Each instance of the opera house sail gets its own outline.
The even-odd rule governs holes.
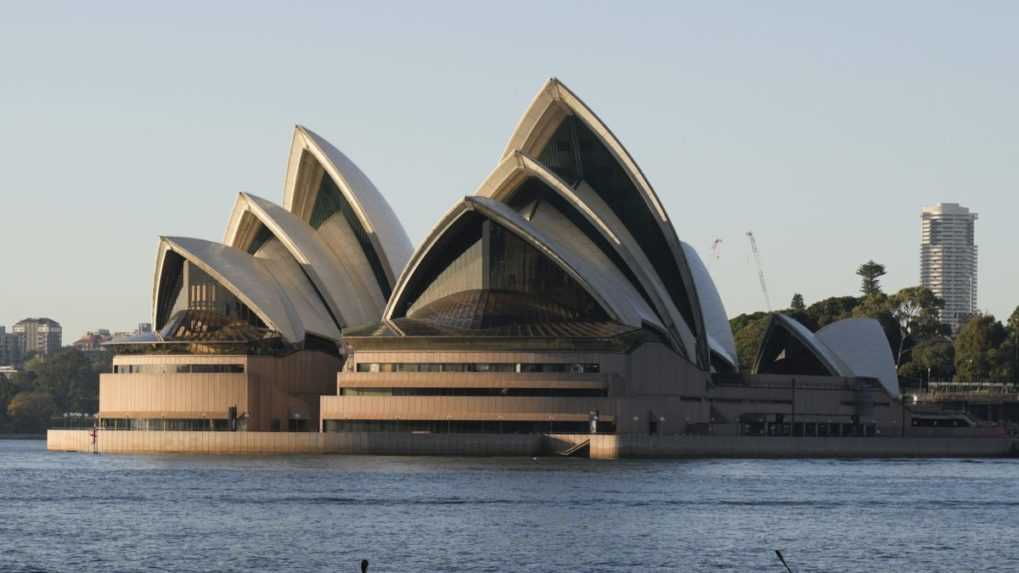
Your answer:
[[[344,329],[378,321],[396,279],[413,248],[388,204],[367,177],[345,156],[310,130],[295,128],[284,194],[285,208],[250,194],[239,194],[222,244],[194,238],[165,237],[160,240],[153,291],[153,335],[112,342],[116,354],[113,372],[100,377],[100,417],[103,428],[179,430],[317,431],[319,424],[319,394],[331,392],[335,373],[343,363],[340,348]]]
[[[222,243],[170,236],[160,238],[152,296],[154,334],[113,341],[113,372],[101,376],[99,417],[101,430],[126,430],[108,451],[293,451],[312,452],[493,454],[587,451],[593,457],[660,455],[849,455],[993,453],[1010,446],[1001,428],[957,412],[934,411],[906,403],[882,324],[868,318],[838,321],[813,332],[790,316],[773,314],[750,369],[742,369],[724,302],[704,262],[691,244],[682,240],[651,183],[615,135],[575,94],[554,78],[543,86],[517,125],[502,156],[474,193],[457,200],[414,251],[394,211],[365,174],[335,147],[308,129],[296,127],[288,160],[282,205],[243,192],[237,197]],[[170,432],[247,431],[248,435],[180,446],[185,437],[150,437]],[[285,446],[265,432],[289,432]],[[694,210],[688,194],[679,193],[675,201]],[[51,431],[51,449],[83,447],[58,443]]]

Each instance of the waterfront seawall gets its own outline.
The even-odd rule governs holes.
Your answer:
[[[245,432],[133,431],[100,431],[95,449],[88,430],[48,430],[46,447],[51,451],[64,451],[110,453],[182,453],[205,454],[351,454],[374,455],[444,455],[467,456],[532,456],[541,453],[542,435],[347,433]]]
[[[674,436],[557,434],[553,435],[345,433],[199,432],[173,431],[100,431],[95,449],[88,430],[49,430],[46,447],[51,451],[118,453],[255,454],[446,455],[453,456],[526,456],[551,455],[586,441],[590,442],[589,456],[594,459],[649,458],[872,458],[1004,457],[1014,453],[1014,442],[1007,438],[916,437],[826,438],[678,435]]]
[[[1013,442],[1010,438],[920,437],[871,437],[867,438],[839,437],[813,437],[707,436],[651,436],[632,434],[616,436],[595,436],[591,443],[591,457],[603,459],[627,458],[899,458],[988,457],[1003,457],[1013,454]]]

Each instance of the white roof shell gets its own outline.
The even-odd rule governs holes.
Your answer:
[[[792,317],[775,313],[773,327],[777,325],[786,329],[815,354],[834,376],[875,378],[893,398],[901,395],[895,363],[885,334],[879,322],[873,319],[847,319],[831,323],[814,334]]]
[[[438,224],[415,255],[401,277],[385,314],[386,320],[397,318],[395,309],[408,306],[403,301],[407,287],[414,275],[428,261],[431,250],[443,235],[454,227],[463,216],[472,211],[476,212],[507,229],[547,256],[582,286],[603,308],[613,320],[637,328],[641,327],[645,322],[664,330],[664,326],[613,264],[598,250],[572,240],[563,241],[562,230],[541,229],[504,204],[489,198],[474,196],[463,198]]]
[[[772,315],[772,321],[765,335],[765,340],[762,340],[761,350],[763,351],[767,342],[767,336],[777,328],[781,328],[787,331],[816,356],[821,363],[828,369],[832,376],[851,377],[856,376],[846,363],[832,350],[812,332],[795,319],[783,314],[777,313]],[[760,362],[760,355],[757,361]]]
[[[872,319],[846,319],[825,326],[816,333],[816,337],[835,353],[852,371],[856,376],[876,378],[893,398],[901,395],[895,361],[885,333],[879,321]]]
[[[378,257],[382,262],[390,287],[394,285],[398,276],[413,253],[413,247],[402,226],[389,204],[368,177],[345,155],[324,139],[305,127],[296,126],[289,158],[284,194],[284,208],[305,221],[309,219],[318,189],[302,171],[302,159],[307,152],[335,183],[355,212],[359,222],[368,235]]]
[[[678,344],[682,344],[687,356],[695,356],[696,339],[673,303],[660,279],[637,242],[612,210],[586,182],[573,189],[555,174],[533,159],[516,150],[501,162],[476,192],[476,196],[487,197],[503,202],[509,199],[527,177],[533,177],[540,180],[580,213],[603,237],[634,275],[648,295],[657,315],[657,320],[676,336]],[[530,221],[552,233],[556,233],[555,228],[575,227],[569,221],[545,222],[544,228],[540,217]],[[575,239],[559,236],[562,241],[591,243],[586,237]],[[635,296],[640,296],[632,286]],[[535,215],[544,214],[540,209]],[[610,260],[604,263],[614,266]],[[592,243],[589,248],[597,248]]]
[[[706,266],[694,247],[685,242],[681,242],[693,277],[707,332],[711,349],[730,363],[733,367],[738,369],[739,362],[733,332],[720,294]]]
[[[294,343],[302,341],[305,333],[302,321],[295,306],[290,302],[272,273],[262,261],[238,249],[221,244],[199,239],[178,237],[162,237],[158,252],[153,294],[153,323],[157,329],[161,327],[156,316],[166,253],[173,251],[211,276],[246,305],[271,329],[281,334],[286,341]]]
[[[573,115],[585,123],[613,155],[633,183],[647,207],[653,214],[683,277],[696,324],[687,326],[695,332],[706,333],[694,283],[677,235],[661,202],[642,171],[619,140],[588,106],[555,77],[546,82],[518,123],[504,150],[503,157],[508,157],[518,150],[533,157],[548,140],[565,117]],[[698,342],[695,355],[705,368],[709,365],[707,335]]]
[[[246,251],[259,227],[256,222],[265,225],[298,263],[313,283],[341,328],[375,322],[380,317],[384,306],[374,285],[366,284],[361,276],[352,272],[325,243],[322,236],[295,215],[270,201],[242,192],[238,197],[225,235],[226,244]]]

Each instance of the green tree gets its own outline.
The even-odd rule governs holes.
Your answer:
[[[1002,357],[999,349],[1007,341],[1008,333],[1004,326],[991,315],[981,315],[973,318],[963,326],[955,341],[956,359],[955,357],[956,380],[961,382],[982,381],[990,380],[994,371],[1001,367]]]
[[[799,322],[809,330],[815,333],[819,328],[817,322],[805,311],[799,311],[792,309],[784,311],[783,313]]]
[[[909,287],[901,290],[892,297],[889,301],[891,312],[898,324],[900,332],[899,341],[896,356],[896,363],[901,366],[904,361],[904,356],[910,348],[920,341],[940,336],[947,334],[945,326],[940,322],[940,312],[944,307],[944,301],[935,295],[931,290],[924,287]]]
[[[821,300],[809,306],[806,310],[807,313],[817,326],[817,328],[821,328],[839,320],[851,317],[854,308],[860,304],[859,298],[848,296],[842,297],[832,297]]]
[[[13,423],[8,414],[8,407],[13,398],[20,393],[32,389],[32,381],[33,377],[28,373],[21,371],[9,377],[7,382],[0,385],[0,431],[9,432],[14,432]]]
[[[738,332],[750,324],[757,321],[762,318],[766,318],[770,316],[770,313],[758,311],[758,312],[740,314],[730,320],[730,326],[734,334]]]
[[[790,305],[790,309],[796,311],[806,311],[806,308],[802,294],[798,293],[795,293],[791,301]]]
[[[83,412],[92,413],[97,410],[98,380],[98,366],[87,355],[73,348],[66,348],[46,356],[37,356],[25,364],[25,371],[33,378],[32,383],[35,388],[50,394],[60,412]]]
[[[13,429],[17,432],[26,433],[44,433],[51,418],[57,411],[57,406],[49,393],[37,390],[18,393],[8,404],[7,413],[13,425]]]
[[[923,341],[913,347],[911,364],[915,365],[922,373],[922,378],[928,380],[951,380],[955,370],[955,348],[950,340],[942,338]]]
[[[1019,384],[1019,306],[1013,312],[1008,320],[1008,328],[1011,348],[1012,350],[1013,376],[1011,380],[1016,384]]]
[[[882,293],[880,282],[880,278],[886,274],[886,270],[884,266],[871,260],[857,268],[856,274],[860,276],[862,280],[861,291],[864,296],[876,295]]]
[[[1019,306],[1013,312],[1008,320],[1008,327],[1010,331],[1013,335],[1019,332]]]
[[[1016,360],[1017,352],[1014,342],[1010,339],[1006,339],[999,347],[992,349],[989,353],[990,372],[989,379],[994,382],[1015,383],[1019,380],[1016,373],[1019,373],[1019,361]]]
[[[730,323],[733,327],[734,337],[741,369],[749,372],[753,367],[756,360],[765,331],[770,319],[770,314],[760,312],[747,315],[741,315],[733,319]]]

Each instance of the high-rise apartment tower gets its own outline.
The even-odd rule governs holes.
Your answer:
[[[945,301],[945,307],[942,313],[942,321],[952,327],[953,332],[957,332],[978,309],[978,248],[975,242],[975,223],[979,215],[956,203],[941,203],[922,209],[921,284],[931,290]]]
[[[12,332],[21,337],[21,354],[34,353],[45,355],[55,352],[62,347],[62,329],[59,323],[49,318],[27,318],[13,325]]]

